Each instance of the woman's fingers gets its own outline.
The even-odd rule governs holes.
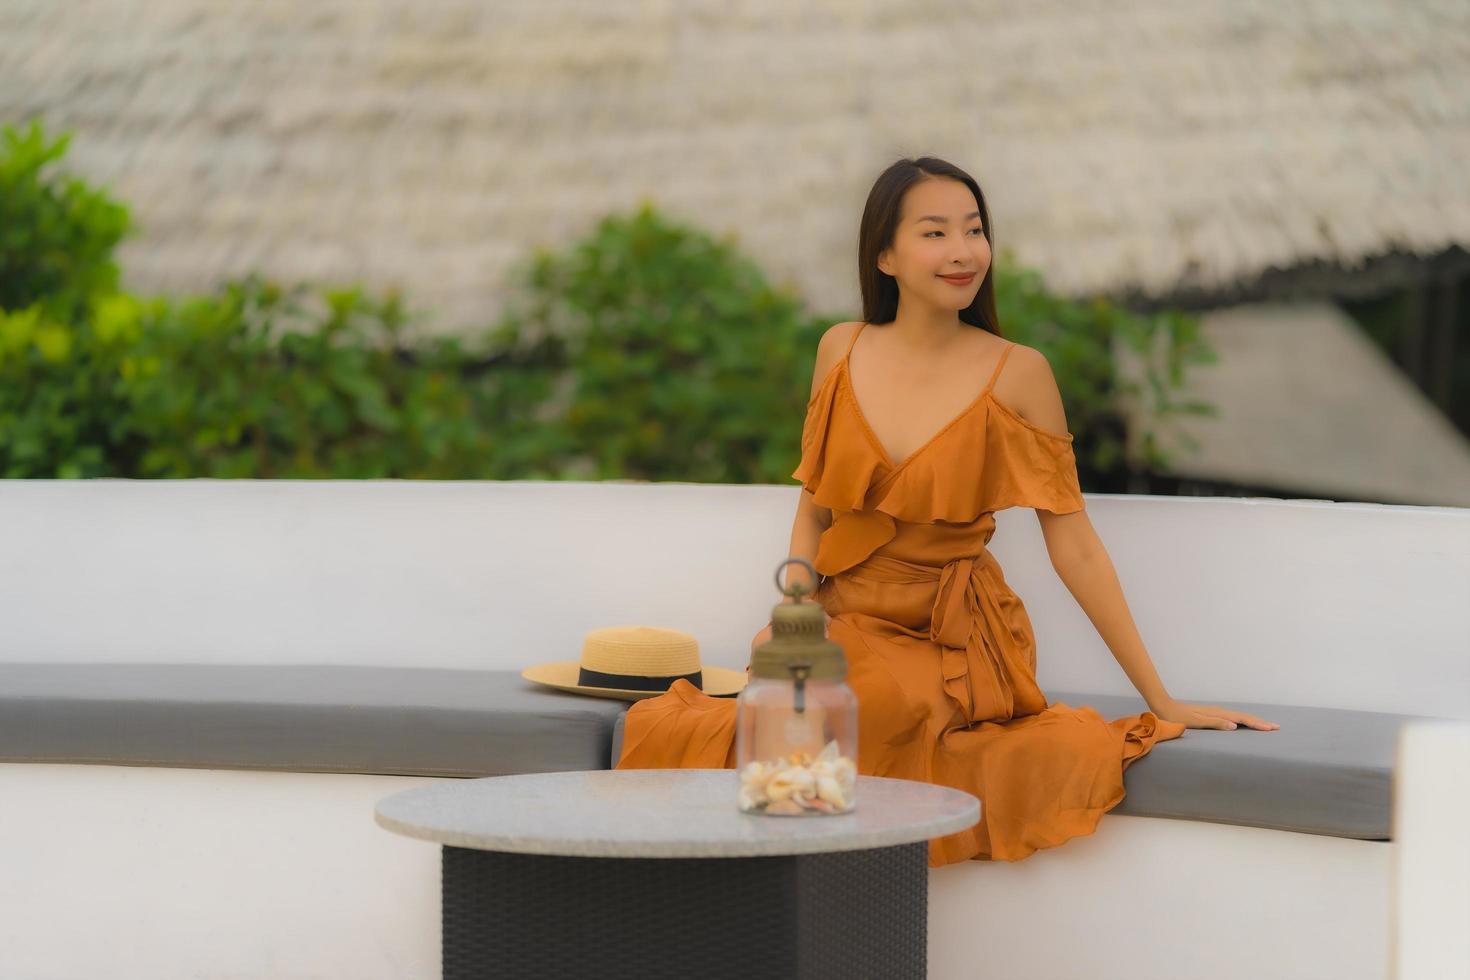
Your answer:
[[[1189,728],[1225,730],[1235,730],[1242,726],[1265,731],[1280,729],[1278,724],[1237,710],[1214,705],[1203,705],[1172,701],[1155,711],[1161,718],[1182,723]]]
[[[1244,727],[1262,732],[1274,732],[1280,725],[1233,708],[1223,708],[1216,704],[1176,704],[1171,708],[1165,708],[1163,716],[1184,723],[1192,729],[1219,729],[1227,732]]]
[[[1218,707],[1210,707],[1209,711],[1220,718],[1223,723],[1220,727],[1226,729],[1233,729],[1243,726],[1259,730],[1275,730],[1280,728],[1279,724],[1262,719],[1256,716],[1235,710]]]

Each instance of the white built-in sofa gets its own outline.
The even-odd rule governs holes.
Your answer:
[[[382,830],[372,817],[381,796],[442,779],[610,766],[627,704],[536,688],[517,675],[529,662],[576,658],[586,630],[609,624],[665,625],[694,633],[705,661],[739,669],[777,598],[771,576],[787,549],[797,487],[504,481],[0,481],[0,978],[430,978],[438,976],[438,849]],[[1123,978],[1432,978],[1470,962],[1454,923],[1470,906],[1470,851],[1460,826],[1470,804],[1470,510],[1297,500],[1088,495],[1088,510],[1116,565],[1135,619],[1168,688],[1178,698],[1239,707],[1283,724],[1279,732],[1189,730],[1128,769],[1128,796],[1091,834],[1016,863],[969,862],[930,871],[930,977]],[[1002,511],[992,546],[1035,623],[1041,684],[1054,700],[1092,704],[1110,718],[1145,707],[1051,568],[1032,511]]]

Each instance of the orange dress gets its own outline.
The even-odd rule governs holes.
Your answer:
[[[845,650],[849,682],[859,701],[859,773],[924,781],[964,789],[982,800],[981,819],[973,828],[929,840],[930,867],[971,859],[1013,861],[1095,830],[1100,818],[1124,797],[1123,770],[1160,741],[1182,736],[1187,728],[1148,711],[1107,722],[1092,708],[1048,701],[1035,680],[1035,640],[1028,614],[987,547],[995,528],[994,511],[1020,505],[1062,514],[1084,510],[1070,434],[1053,434],[1027,421],[994,397],[992,389],[1014,344],[1006,347],[986,387],[972,404],[902,462],[891,462],[862,415],[847,372],[852,343],[808,403],[796,477],[833,516],[812,564],[823,577],[815,596],[831,617],[828,636]],[[708,696],[686,680],[678,680],[663,694],[636,702],[628,709],[618,768],[734,768],[735,700]]]

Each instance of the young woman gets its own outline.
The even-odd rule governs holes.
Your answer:
[[[879,177],[867,198],[858,254],[865,321],[837,324],[820,340],[796,477],[803,485],[789,553],[809,559],[821,576],[814,595],[828,615],[828,635],[843,648],[859,706],[859,772],[961,787],[982,799],[982,819],[971,829],[929,841],[930,867],[970,859],[1015,860],[1095,830],[1098,820],[1124,798],[1123,771],[1160,741],[1180,737],[1187,728],[1279,728],[1273,723],[1227,708],[1178,702],[1168,695],[1135,628],[1112,564],[1086,513],[1060,394],[1045,356],[1001,337],[993,291],[990,218],[975,179],[944,160],[898,160]],[[987,547],[995,528],[994,511],[1013,506],[1034,507],[1053,566],[1150,708],[1109,723],[1093,709],[1048,701],[1035,680],[1036,652],[1031,621]],[[735,701],[709,696],[684,679],[629,708],[619,768],[734,767]],[[787,575],[806,576],[803,566],[788,565]]]

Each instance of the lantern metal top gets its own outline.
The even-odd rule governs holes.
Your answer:
[[[752,651],[751,677],[767,679],[840,680],[846,676],[847,664],[842,648],[825,637],[826,616],[820,604],[802,599],[809,590],[800,580],[782,587],[781,572],[788,564],[799,563],[807,568],[814,582],[819,577],[811,562],[794,556],[777,565],[775,576],[777,588],[795,601],[778,603],[773,609],[771,620],[772,638]]]

